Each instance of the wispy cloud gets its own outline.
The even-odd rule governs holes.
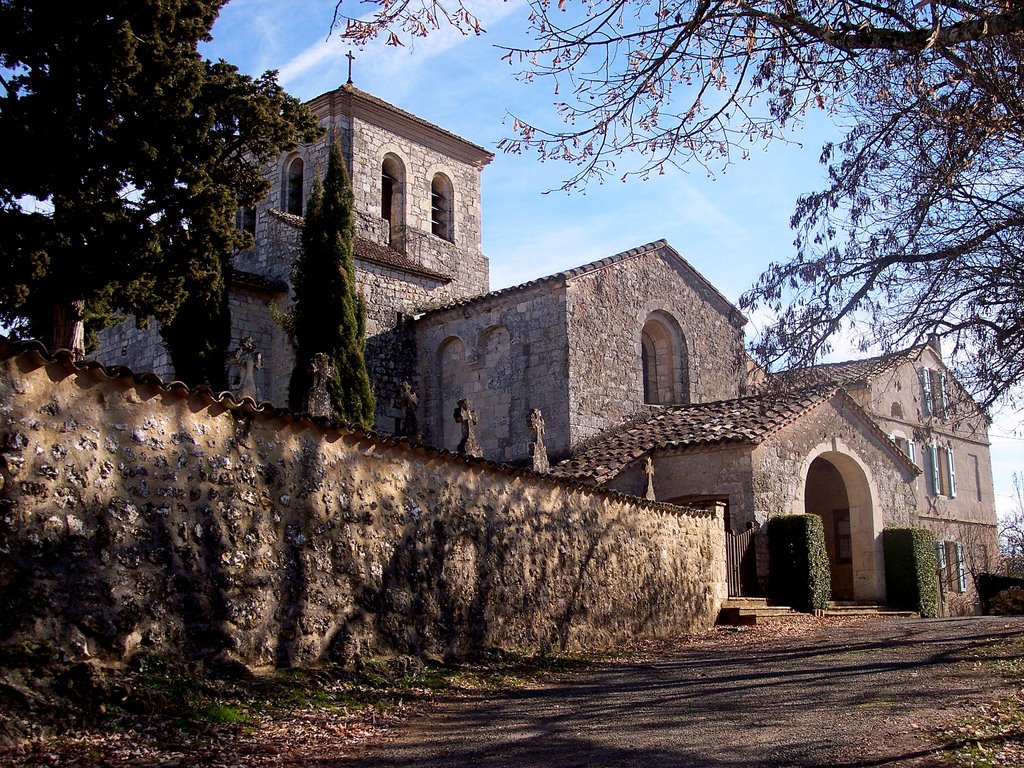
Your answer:
[[[418,38],[403,36],[403,47],[388,46],[383,39],[375,39],[357,50],[359,81],[373,91],[376,85],[386,86],[390,98],[395,98],[396,87],[416,79],[421,71],[431,65],[431,60],[476,37],[461,33],[450,26],[442,25],[440,29],[432,31],[426,37]],[[281,82],[289,89],[308,97],[317,94],[308,92],[307,83],[316,83],[322,80],[324,67],[332,70],[347,70],[346,56],[352,46],[344,44],[336,31],[329,36],[317,39],[278,68]],[[478,0],[465,4],[477,15],[485,30],[526,6],[525,0],[511,0],[499,3],[492,0]]]

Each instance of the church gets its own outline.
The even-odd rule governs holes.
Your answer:
[[[729,564],[730,596],[762,594],[770,567],[764,537],[752,536],[772,515],[812,513],[823,517],[835,601],[886,602],[882,530],[887,527],[925,527],[936,533],[943,612],[970,613],[977,606],[971,575],[994,568],[998,552],[987,417],[961,389],[945,366],[938,341],[885,356],[769,375],[757,370],[745,353],[743,314],[666,241],[653,242],[517,286],[489,292],[488,261],[482,250],[481,175],[494,155],[487,150],[348,84],[308,102],[328,130],[319,142],[297,148],[266,169],[275,183],[259,208],[239,211],[237,224],[252,233],[255,247],[236,255],[231,289],[232,349],[254,349],[260,364],[247,370],[255,399],[283,406],[292,363],[291,341],[275,317],[288,309],[291,271],[298,253],[304,203],[316,175],[324,173],[331,136],[339,138],[351,174],[356,210],[356,282],[366,304],[366,359],[377,402],[375,431],[404,434],[413,420],[399,394],[412,388],[418,440],[436,449],[456,451],[464,429],[455,417],[460,405],[472,409],[479,454],[488,461],[529,466],[542,450],[555,477],[682,505],[723,504],[727,535],[750,538],[749,556]],[[130,321],[103,332],[98,361],[175,379],[157,329],[140,330]]]

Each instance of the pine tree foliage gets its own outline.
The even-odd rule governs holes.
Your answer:
[[[328,385],[335,418],[368,428],[373,425],[375,400],[365,363],[365,307],[355,285],[354,247],[355,239],[354,197],[346,164],[338,140],[332,140],[324,182],[317,176],[307,203],[301,241],[302,248],[293,273],[294,304],[291,317],[295,348],[295,365],[289,385],[289,406],[296,410],[304,410],[311,383],[310,365],[316,353],[325,352],[331,360],[332,370]]]
[[[226,0],[103,0],[54,6],[29,0],[0,0],[0,140],[7,149],[0,185],[0,322],[22,336],[35,336],[82,353],[71,332],[83,317],[102,326],[115,312],[158,319],[168,330],[174,362],[188,372],[180,377],[196,383],[216,377],[218,363],[196,361],[224,345],[224,321],[209,322],[224,306],[229,254],[250,244],[249,236],[234,226],[234,212],[241,206],[254,206],[269,188],[260,166],[300,140],[315,138],[320,127],[312,113],[278,86],[275,72],[251,79],[226,62],[205,60],[198,51]],[[192,312],[175,320],[187,297]]]

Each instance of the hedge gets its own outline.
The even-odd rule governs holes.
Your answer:
[[[934,534],[929,530],[918,528],[887,528],[882,531],[885,566],[887,603],[893,608],[916,611],[924,618],[934,618],[937,614],[937,563],[935,550],[936,542]]]
[[[824,610],[828,606],[831,590],[829,561],[825,544],[823,523],[821,517],[811,514],[775,516],[769,519],[767,529],[769,552],[769,593],[772,601],[803,611]]]

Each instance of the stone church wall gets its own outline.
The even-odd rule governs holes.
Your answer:
[[[290,413],[252,408],[94,366],[78,369],[68,359],[0,350],[0,547],[0,643],[47,643],[69,658],[121,659],[139,648],[197,654],[226,653],[251,665],[308,665],[379,653],[458,653],[477,647],[564,648],[607,646],[635,638],[665,636],[710,627],[724,593],[722,519],[715,515],[556,482],[548,478],[294,418]]]
[[[743,380],[743,332],[727,315],[714,307],[725,300],[707,295],[707,288],[655,252],[638,258],[627,258],[568,280],[566,307],[569,338],[569,374],[571,425],[571,441],[573,445],[618,425],[645,408],[641,355],[641,332],[652,311],[670,316],[678,325],[687,345],[689,402],[706,402],[739,397],[739,382]]]
[[[417,136],[405,136],[366,120],[337,115],[332,119],[326,114],[321,117],[327,127],[333,126],[349,163],[355,208],[362,218],[380,220],[382,190],[381,169],[386,154],[398,157],[405,169],[405,183],[399,198],[405,224],[394,233],[393,246],[427,269],[449,275],[454,279],[444,294],[456,297],[476,295],[488,291],[488,262],[482,251],[480,169],[431,147],[428,130]],[[302,146],[267,166],[266,174],[273,182],[266,198],[257,209],[256,247],[241,268],[285,280],[295,254],[285,258],[286,247],[276,241],[269,209],[286,210],[283,193],[286,164],[297,155],[303,159],[304,200],[308,199],[317,173],[322,180],[326,171],[331,135],[330,131],[315,144]],[[451,181],[453,189],[453,235],[451,243],[431,234],[431,181],[436,173],[442,173]],[[388,245],[388,227],[361,226],[359,234],[383,245]]]
[[[101,361],[108,366],[125,366],[134,371],[151,372],[167,381],[174,380],[174,370],[169,353],[160,334],[161,323],[152,319],[147,328],[138,328],[133,318],[101,331],[99,345],[89,356]]]
[[[461,436],[461,429],[452,416],[457,400],[469,397],[479,418],[477,434],[486,458],[498,461],[523,461],[529,458],[533,436],[529,428],[531,410],[540,408],[546,423],[546,448],[553,460],[568,453],[569,415],[565,384],[567,380],[564,283],[553,280],[494,294],[483,299],[426,314],[416,321],[424,434],[428,444],[454,450]]]
[[[456,282],[454,295],[459,297],[482,294],[489,290],[488,264],[482,253],[482,241],[480,189],[480,169],[429,146],[429,135],[408,137],[365,120],[355,118],[351,162],[357,210],[379,213],[381,202],[381,168],[386,154],[397,156],[405,167],[404,204],[405,231],[400,234],[405,253],[426,268],[452,276]],[[431,181],[438,172],[450,179],[454,193],[452,242],[448,242],[431,234]]]

